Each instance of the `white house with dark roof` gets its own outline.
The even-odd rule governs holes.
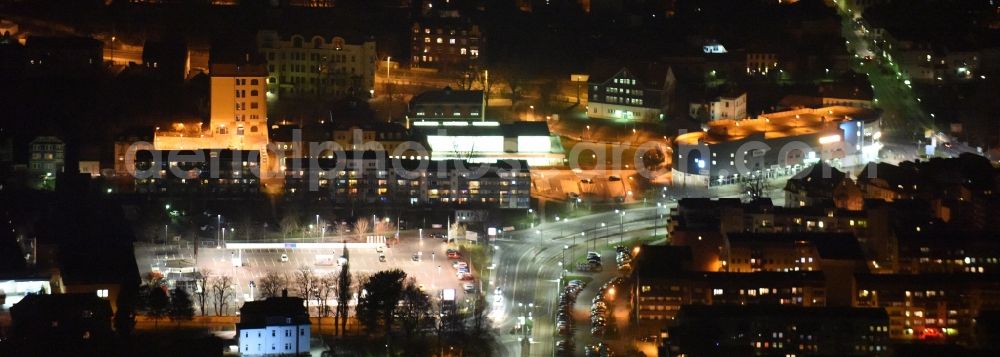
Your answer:
[[[302,299],[295,297],[287,297],[287,292],[283,292],[283,296],[260,301],[247,301],[240,310],[240,322],[236,325],[240,355],[245,356],[296,356],[310,353],[310,322]]]

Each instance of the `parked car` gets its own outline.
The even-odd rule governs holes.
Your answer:
[[[281,254],[280,259],[280,261],[284,263],[289,261],[289,258],[287,254]]]

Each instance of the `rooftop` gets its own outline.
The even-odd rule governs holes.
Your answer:
[[[413,97],[411,101],[411,105],[438,103],[482,104],[483,98],[483,92],[480,90],[455,90],[449,87],[438,90],[432,90],[421,93]]]
[[[702,142],[712,144],[743,139],[752,135],[763,135],[764,139],[773,139],[811,134],[817,133],[830,128],[837,123],[859,119],[867,122],[875,120],[879,117],[876,111],[856,107],[838,106],[832,106],[815,109],[801,109],[782,112],[763,114],[754,119],[747,119],[739,120],[727,119],[711,121],[703,131],[683,134],[677,137],[676,142],[682,145],[696,145]]]

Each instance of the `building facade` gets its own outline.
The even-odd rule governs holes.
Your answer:
[[[65,150],[63,141],[54,136],[39,136],[29,143],[30,152],[29,165],[29,172],[33,177],[54,179],[57,174],[62,172],[64,164],[64,154]]]
[[[240,321],[236,326],[240,355],[245,356],[296,356],[309,353],[311,345],[310,340],[311,335],[309,318],[302,299],[294,297],[288,297],[285,291],[282,297],[274,297],[259,301],[247,301],[240,309]]]
[[[783,356],[810,355],[866,356],[889,356],[888,319],[884,310],[875,308],[830,307],[802,307],[782,305],[710,306],[686,305],[681,308],[676,325],[670,328],[666,345],[670,355],[706,356],[711,355],[760,355]]]
[[[1000,306],[1000,282],[991,275],[958,273],[960,274],[860,274],[855,277],[854,307],[880,307],[885,309],[889,316],[889,336],[894,340],[913,341],[973,343],[977,318],[981,311],[997,310]]]
[[[447,87],[439,90],[426,91],[413,97],[409,104],[408,118],[411,122],[432,121],[436,122],[449,121],[480,121],[484,119],[483,113],[484,103],[483,90],[455,90]]]
[[[641,71],[627,67],[622,68],[609,76],[600,75],[596,73],[591,73],[588,85],[589,89],[588,116],[592,118],[600,119],[651,122],[662,120],[665,109],[666,96],[670,91],[669,87],[675,82],[672,71],[668,68],[654,65],[649,65]]]
[[[199,150],[137,150],[134,162],[134,192],[150,194],[202,194],[207,193],[230,194],[251,194],[259,192],[261,175],[259,152],[254,150],[248,151],[221,149],[203,149]]]
[[[445,71],[464,71],[475,65],[478,61],[483,44],[483,36],[478,26],[467,19],[456,16],[428,18],[423,19],[414,23],[411,28],[411,64],[415,67],[425,67],[434,68]]]
[[[761,176],[767,178],[795,173],[803,168],[821,161],[835,167],[856,165],[874,160],[881,146],[881,121],[877,112],[855,107],[828,107],[816,109],[804,109],[759,115],[756,119],[738,120],[716,120],[704,125],[702,131],[680,134],[674,142],[673,161],[673,185],[683,187],[703,187],[736,184],[750,178]]]
[[[476,164],[455,160],[436,161],[389,158],[382,153],[370,152],[345,152],[343,158],[293,159],[286,160],[286,193],[293,195],[319,195],[328,197],[335,203],[378,204],[391,205],[452,205],[494,207],[504,209],[525,209],[530,207],[530,175],[528,163],[524,161],[501,161],[494,164]]]
[[[291,34],[283,34],[276,31],[264,30],[257,34],[257,44],[259,53],[266,58],[269,75],[267,79],[267,92],[276,99],[287,97],[304,97],[327,98],[331,96],[348,96],[367,97],[371,95],[375,82],[375,72],[378,66],[375,40],[368,38],[350,41],[340,36],[326,37],[317,35]]]
[[[746,93],[739,93],[730,95],[722,95],[712,100],[702,103],[691,103],[689,109],[691,117],[697,119],[703,118],[708,120],[731,119],[739,120],[747,118],[746,103]]]

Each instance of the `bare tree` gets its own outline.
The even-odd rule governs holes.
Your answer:
[[[212,297],[216,311],[216,316],[227,316],[228,314],[229,300],[232,299],[234,292],[234,280],[231,276],[225,275],[220,275],[213,278],[211,282]]]
[[[312,268],[307,266],[303,266],[294,272],[296,293],[305,300],[307,314],[310,306],[310,298],[313,297],[318,284],[318,280]]]
[[[331,271],[318,278],[316,283],[315,296],[318,306],[318,313],[320,317],[325,317],[329,315],[330,311],[328,304],[329,300],[334,294],[336,290],[336,286],[338,279],[337,273]]]
[[[371,222],[364,217],[361,217],[356,220],[354,224],[354,228],[359,240],[364,240],[365,235],[371,226]]]
[[[770,181],[763,175],[759,174],[755,174],[741,181],[741,194],[747,202],[751,202],[761,198],[766,198],[770,189]]]
[[[297,232],[299,229],[299,224],[297,215],[291,212],[286,212],[279,223],[283,236],[287,238],[288,235]]]
[[[263,298],[277,297],[281,296],[282,292],[287,286],[288,281],[284,275],[273,271],[268,271],[260,280],[259,287],[260,297]]]
[[[207,316],[206,305],[209,299],[210,281],[211,270],[201,270],[196,278],[197,289],[195,296],[201,312],[201,316]]]
[[[466,233],[466,225],[456,222],[450,227],[450,233],[449,240],[455,240],[460,238],[464,238]]]

